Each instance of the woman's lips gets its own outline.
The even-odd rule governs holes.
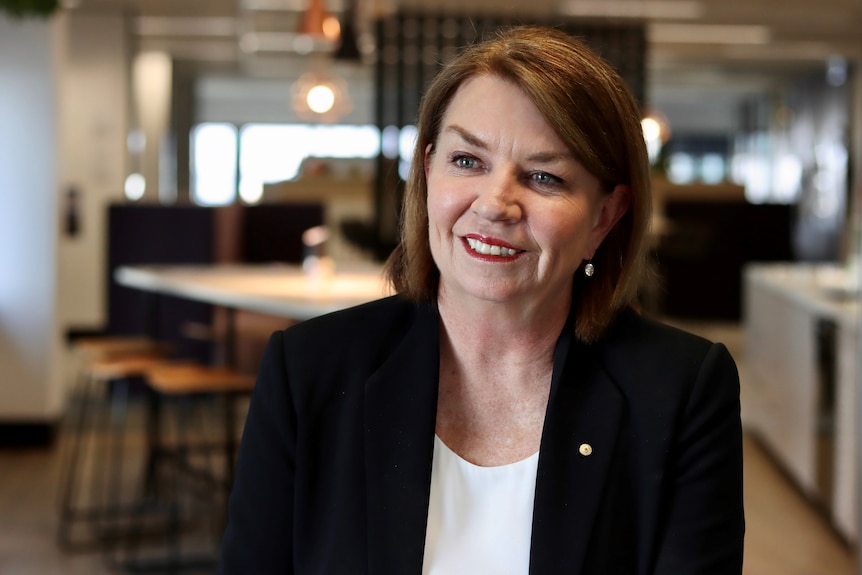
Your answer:
[[[463,238],[464,241],[469,251],[477,255],[511,259],[524,252],[519,250],[510,244],[501,240],[470,235]]]

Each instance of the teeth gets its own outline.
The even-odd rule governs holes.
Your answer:
[[[469,247],[478,253],[485,255],[504,256],[512,256],[519,252],[517,250],[503,247],[496,245],[490,245],[473,238],[467,238]]]

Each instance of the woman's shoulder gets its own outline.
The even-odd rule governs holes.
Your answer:
[[[650,354],[658,352],[693,354],[704,353],[715,343],[702,336],[670,324],[658,318],[631,310],[624,310],[616,319],[604,340],[606,345],[623,347],[634,353],[641,349],[643,353]]]
[[[409,330],[414,326],[418,318],[432,316],[436,313],[431,305],[410,302],[399,295],[394,295],[367,303],[322,315],[296,324],[279,333],[285,345],[298,353],[306,352],[316,354],[341,348],[361,349],[375,347],[387,347],[397,342]]]
[[[724,343],[714,342],[706,338],[648,316],[632,311],[625,311],[618,317],[601,344],[601,354],[605,368],[620,382],[629,382],[639,388],[644,380],[672,385],[697,379],[704,370],[719,370],[729,375],[737,373],[735,363]]]

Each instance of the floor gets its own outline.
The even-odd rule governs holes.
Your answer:
[[[830,529],[825,521],[799,494],[752,435],[747,433],[744,444],[745,466],[745,498],[747,526],[744,575],[855,575],[859,573],[855,553]],[[63,553],[56,543],[57,519],[56,508],[60,458],[57,448],[0,450],[0,575],[105,575],[114,572],[97,552]],[[726,343],[739,364],[743,388],[743,422],[749,405],[745,389],[745,374],[740,331],[737,325],[686,325],[689,329]]]

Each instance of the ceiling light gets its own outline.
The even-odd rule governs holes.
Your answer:
[[[624,18],[647,19],[698,19],[703,17],[705,11],[702,3],[694,0],[569,0],[562,3],[560,7],[560,12],[567,16]]]
[[[332,41],[336,40],[340,34],[340,25],[337,18],[328,12],[325,7],[322,0],[310,0],[309,5],[302,15],[298,32],[313,37],[322,37]]]
[[[298,12],[304,10],[307,3],[303,0],[240,0],[239,4],[242,10],[253,11],[279,11]]]
[[[769,44],[771,36],[770,30],[767,26],[755,25],[717,25],[695,24],[650,23],[647,28],[647,37],[649,43],[680,43],[703,44]]]
[[[359,61],[361,58],[361,52],[359,48],[358,39],[355,25],[356,5],[356,0],[350,0],[343,14],[343,24],[338,45],[333,55],[335,60],[348,61]]]
[[[124,185],[124,191],[126,198],[132,201],[140,200],[144,196],[146,189],[146,182],[143,175],[139,173],[134,173],[127,176]]]
[[[332,42],[321,37],[314,37],[306,34],[287,32],[249,32],[242,35],[239,40],[239,47],[244,53],[293,52],[304,55],[320,51],[329,52],[332,48]]]
[[[722,57],[726,59],[739,60],[752,60],[782,62],[821,62],[834,52],[832,48],[827,42],[776,42],[766,45],[728,45],[722,48]]]
[[[143,36],[213,36],[217,37],[221,36],[228,37],[236,35],[238,27],[236,18],[230,17],[168,17],[142,16],[135,20],[137,34]]]
[[[318,122],[333,122],[351,111],[352,107],[347,91],[346,83],[342,79],[327,73],[319,73],[309,72],[300,76],[292,88],[292,102],[293,108],[300,117],[307,120]]]
[[[306,95],[306,102],[310,110],[317,114],[324,114],[332,110],[335,102],[335,93],[330,85],[326,84],[318,84],[311,88]]]

